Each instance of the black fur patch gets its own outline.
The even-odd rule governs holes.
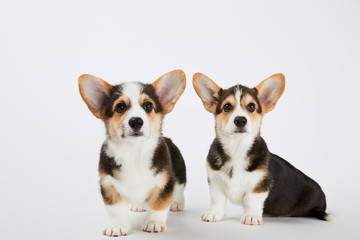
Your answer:
[[[171,178],[174,178],[175,182],[181,184],[186,184],[186,169],[184,160],[179,150],[173,142],[168,138],[160,137],[159,143],[154,153],[153,160],[152,169],[155,169],[155,174],[157,174],[164,170],[169,172]]]
[[[157,174],[164,170],[166,170],[171,173],[171,156],[168,147],[166,143],[162,137],[160,137],[158,145],[156,148],[154,152],[151,169],[153,169],[155,170],[155,174]]]
[[[326,198],[321,188],[317,183],[283,159],[276,155],[271,154],[268,170],[272,177],[273,184],[268,197],[265,202],[264,213],[273,216],[279,216],[302,217],[306,216],[318,218],[324,220],[326,215],[325,211],[326,209]]]
[[[223,148],[222,144],[218,138],[215,138],[210,148],[207,158],[207,160],[209,164],[212,169],[217,171],[222,170],[223,167],[229,162],[230,158],[225,152]],[[233,174],[232,167],[227,173],[230,178],[231,178]]]
[[[177,147],[171,140],[172,139],[166,138],[164,136],[164,141],[165,141],[168,147],[170,153],[172,166],[172,170],[173,170],[176,182],[180,184],[185,184],[186,182],[186,168],[185,163],[180,151]]]
[[[107,174],[111,176],[114,176],[114,172],[115,170],[119,171],[121,169],[121,165],[117,165],[114,159],[114,158],[108,156],[105,151],[105,150],[107,146],[105,143],[102,146],[100,154],[100,159],[98,167],[99,172]]]
[[[154,87],[150,84],[141,84],[143,85],[142,89],[142,93],[144,93],[148,95],[155,103],[154,109],[156,113],[160,113],[163,112],[163,109],[160,103],[157,95],[156,95]]]
[[[310,212],[309,217],[313,217],[318,219],[326,221],[326,218],[328,215],[325,211],[326,208],[320,209],[322,208],[317,207],[315,208]]]
[[[116,85],[112,88],[108,102],[106,110],[106,117],[110,118],[111,117],[112,117],[114,113],[112,108],[114,103],[122,94],[123,89],[121,85],[120,83],[120,85]]]
[[[247,155],[249,159],[249,164],[246,170],[250,172],[252,172],[260,168],[266,169],[267,168],[270,156],[267,146],[264,140],[259,136],[255,139],[255,140]]]

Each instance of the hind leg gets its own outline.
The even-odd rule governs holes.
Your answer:
[[[170,211],[177,212],[184,210],[185,204],[184,189],[185,191],[185,184],[175,184],[174,189],[174,194],[171,202]]]
[[[184,210],[185,202],[184,194],[185,184],[175,184],[174,189],[174,191],[172,200],[170,208],[171,211],[180,211]]]

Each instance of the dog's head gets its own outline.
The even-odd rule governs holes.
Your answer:
[[[84,101],[94,116],[104,121],[108,135],[112,140],[119,141],[132,141],[158,135],[160,134],[163,119],[166,114],[172,111],[175,104],[184,91],[186,85],[185,74],[182,70],[175,70],[163,75],[151,84],[145,84],[137,82],[129,82],[114,86],[99,78],[88,74],[81,75],[78,80],[80,93]]]
[[[241,138],[246,135],[257,136],[260,132],[260,127],[264,114],[271,111],[275,107],[276,103],[284,91],[285,85],[285,78],[283,74],[275,74],[264,80],[260,84],[253,88],[249,88],[241,85],[237,85],[227,89],[223,89],[208,77],[200,73],[196,73],[193,77],[193,84],[196,92],[201,99],[206,110],[214,114],[216,122],[216,134],[224,136],[232,136]]]

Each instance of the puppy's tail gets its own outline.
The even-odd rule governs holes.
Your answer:
[[[312,217],[322,220],[330,222],[334,220],[334,219],[333,215],[329,214],[328,214],[323,210],[319,207],[315,207],[309,214],[310,217]]]

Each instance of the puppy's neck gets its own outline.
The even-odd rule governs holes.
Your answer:
[[[125,161],[151,161],[155,150],[159,143],[161,137],[160,133],[155,135],[152,135],[146,138],[142,138],[136,139],[137,138],[126,140],[115,140],[108,137],[105,141],[107,146],[107,150],[106,152],[110,157],[114,157],[118,163],[122,163]]]
[[[226,154],[234,161],[244,161],[247,157],[249,151],[252,147],[255,141],[256,137],[253,136],[249,134],[243,135],[229,135],[222,133],[217,133],[217,137],[220,141]]]

